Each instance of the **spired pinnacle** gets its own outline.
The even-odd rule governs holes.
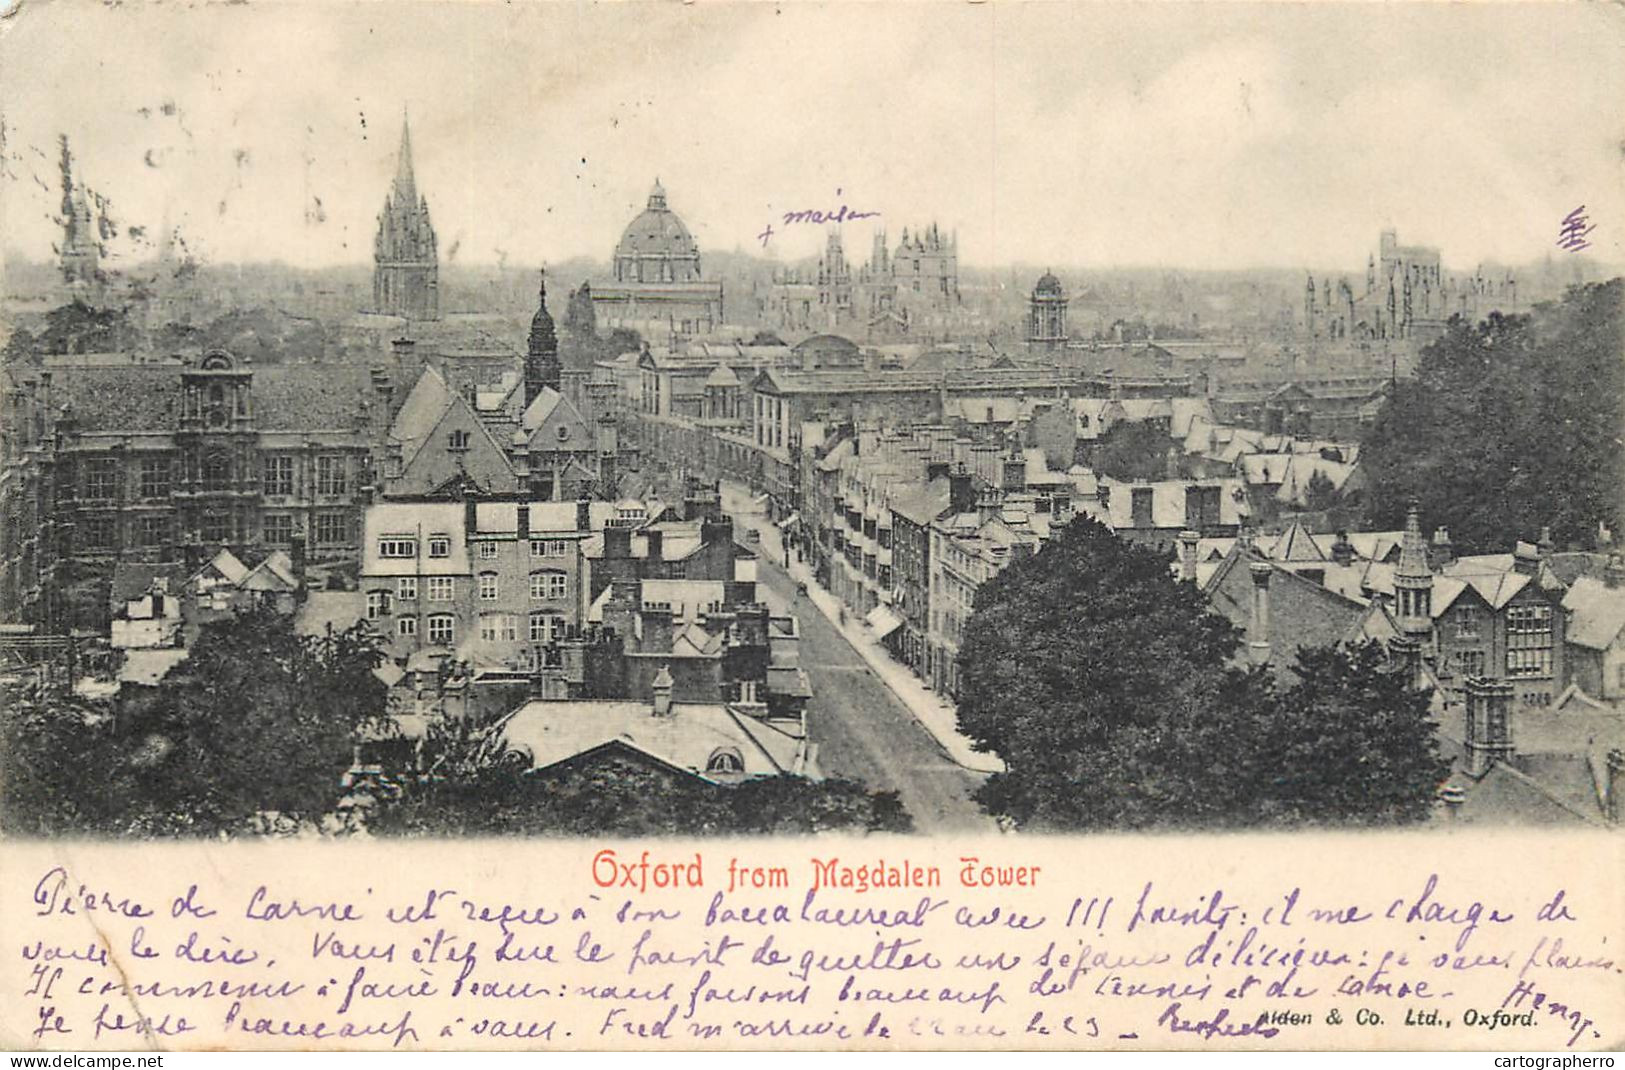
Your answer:
[[[395,190],[398,197],[410,204],[415,203],[419,200],[416,192],[411,151],[409,120],[403,107],[403,122],[395,182]]]

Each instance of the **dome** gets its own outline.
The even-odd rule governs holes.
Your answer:
[[[683,221],[668,207],[664,189],[657,179],[644,210],[625,229],[614,253],[616,278],[623,281],[691,281],[699,278],[699,254],[697,246]]]
[[[1058,278],[1051,271],[1046,271],[1037,282],[1034,291],[1034,296],[1064,296],[1064,290]]]

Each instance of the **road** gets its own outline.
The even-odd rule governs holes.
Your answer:
[[[814,692],[807,709],[807,734],[817,746],[818,765],[826,776],[850,778],[877,790],[896,790],[920,833],[992,833],[997,827],[969,796],[985,777],[956,765],[833,625],[809,602],[797,599],[796,585],[765,553],[760,557],[759,578],[791,605],[801,628],[800,658]],[[736,523],[743,527],[759,524],[761,518],[735,511]]]

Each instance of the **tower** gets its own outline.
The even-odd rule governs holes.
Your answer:
[[[60,267],[64,280],[70,285],[94,285],[99,279],[99,247],[94,220],[84,188],[74,182],[72,171],[72,158],[66,134],[60,137],[60,172],[63,199],[61,205],[63,232],[63,241],[60,251]]]
[[[1054,351],[1064,349],[1068,339],[1066,322],[1068,298],[1059,279],[1047,270],[1036,284],[1029,298],[1029,309],[1027,343],[1030,350]]]
[[[1420,672],[1421,659],[1432,635],[1431,599],[1433,586],[1433,575],[1429,566],[1427,545],[1420,531],[1418,506],[1414,501],[1409,505],[1400,556],[1394,572],[1395,614],[1400,634],[1392,643],[1406,668],[1410,680],[1417,681]]]
[[[548,311],[546,303],[545,269],[543,269],[539,285],[538,308],[531,323],[524,369],[524,402],[527,409],[545,386],[560,392],[562,372],[554,323]]]
[[[436,238],[425,199],[418,192],[415,182],[408,122],[404,118],[395,179],[379,219],[375,245],[374,309],[381,313],[416,319],[438,319],[438,266]]]

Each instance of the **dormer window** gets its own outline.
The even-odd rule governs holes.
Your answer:
[[[712,752],[707,762],[706,771],[713,774],[734,775],[744,774],[744,764],[740,754],[735,748],[718,748]]]

